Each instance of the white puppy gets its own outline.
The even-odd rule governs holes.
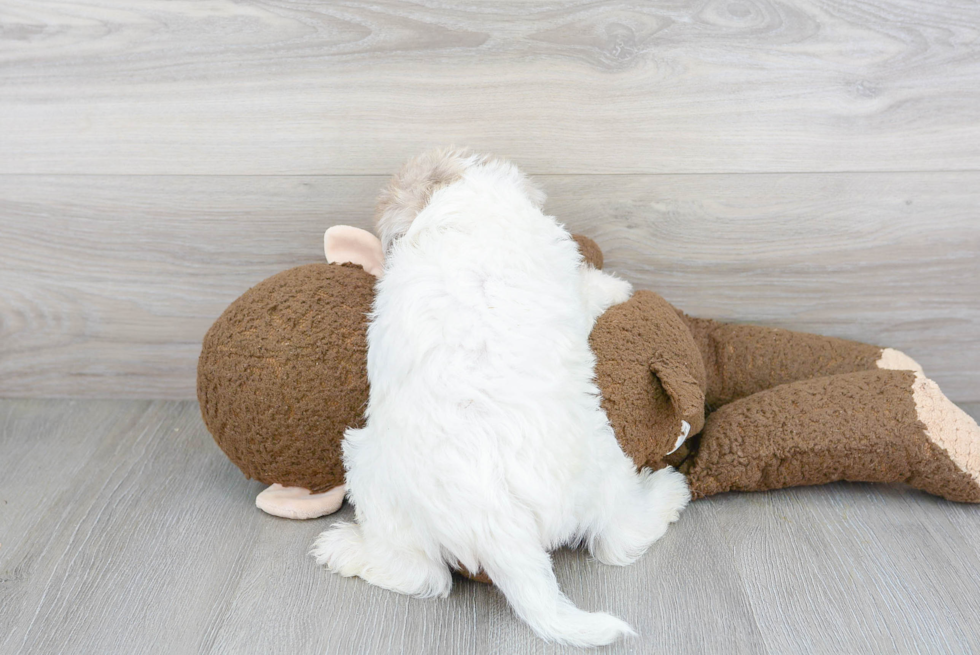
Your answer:
[[[382,197],[378,227],[387,256],[367,334],[370,393],[365,428],[347,430],[343,447],[348,495],[356,508],[356,523],[338,523],[319,537],[312,551],[318,562],[345,576],[358,576],[375,585],[417,596],[446,596],[451,588],[450,566],[461,564],[471,571],[485,570],[519,615],[543,638],[580,646],[604,645],[633,630],[617,617],[579,610],[559,590],[548,552],[562,545],[585,543],[599,561],[622,566],[638,558],[676,519],[690,497],[684,478],[672,469],[639,472],[618,446],[593,379],[594,357],[587,342],[595,318],[608,307],[630,298],[630,284],[585,265],[570,234],[540,209],[545,198],[514,165],[502,161],[446,149],[410,161]]]

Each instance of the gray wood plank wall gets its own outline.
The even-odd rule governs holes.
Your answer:
[[[955,401],[980,400],[980,4],[959,2],[819,3],[806,0],[656,3],[574,2],[429,4],[289,1],[189,3],[1,0],[0,19],[0,396],[191,398],[199,339],[224,307],[249,286],[284,268],[321,259],[321,231],[338,222],[367,227],[374,198],[388,173],[421,148],[453,142],[509,156],[541,180],[551,196],[547,208],[573,228],[598,239],[610,267],[694,314],[826,333],[898,347],[917,358]]]

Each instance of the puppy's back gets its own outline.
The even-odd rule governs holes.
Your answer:
[[[379,530],[380,538],[443,559],[458,561],[471,570],[485,569],[521,617],[542,636],[577,645],[599,645],[632,631],[612,615],[579,611],[558,589],[547,550],[571,537],[576,527],[571,505],[594,455],[590,439],[604,424],[592,378],[593,358],[587,342],[591,322],[578,287],[580,256],[567,231],[541,212],[542,197],[510,163],[481,159],[461,172],[459,178],[434,190],[423,207],[407,222],[399,212],[389,212],[387,258],[368,332],[368,373],[371,389],[365,429],[349,432],[345,445],[349,489],[365,531]]]

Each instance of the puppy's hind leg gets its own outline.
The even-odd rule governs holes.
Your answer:
[[[319,564],[342,576],[357,576],[374,585],[404,594],[422,597],[447,596],[452,586],[451,574],[447,565],[437,557],[430,556],[421,544],[394,542],[383,535],[373,534],[355,523],[340,522],[321,534],[312,546],[310,553]],[[400,535],[408,542],[413,541],[412,534]]]
[[[577,609],[559,588],[552,567],[551,558],[535,537],[533,518],[526,516],[525,530],[512,524],[491,526],[481,540],[478,555],[482,566],[494,583],[503,593],[517,614],[542,638],[573,646],[590,647],[608,644],[621,637],[635,634],[627,623],[602,611],[593,613]]]
[[[631,563],[645,552],[651,544],[663,536],[669,524],[677,520],[681,512],[690,500],[690,493],[685,477],[669,466],[654,472],[645,468],[638,474],[622,480],[619,486],[603,498],[603,506],[596,508],[598,529],[594,531],[588,542],[592,554],[600,561],[606,564],[624,566]]]

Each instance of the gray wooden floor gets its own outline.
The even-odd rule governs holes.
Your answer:
[[[261,486],[245,480],[212,443],[193,402],[66,400],[0,400],[0,653],[235,653],[563,653],[563,649],[544,644],[516,619],[495,589],[460,580],[447,600],[417,600],[374,588],[359,580],[339,578],[316,567],[305,552],[319,531],[351,511],[309,522],[292,522],[263,515],[252,503]],[[607,610],[627,619],[639,631],[639,638],[603,649],[610,653],[968,653],[980,648],[980,507],[952,504],[902,487],[840,484],[767,493],[726,495],[693,503],[677,525],[636,564],[622,569],[602,566],[579,552],[559,552],[555,567],[564,590],[582,607]]]

